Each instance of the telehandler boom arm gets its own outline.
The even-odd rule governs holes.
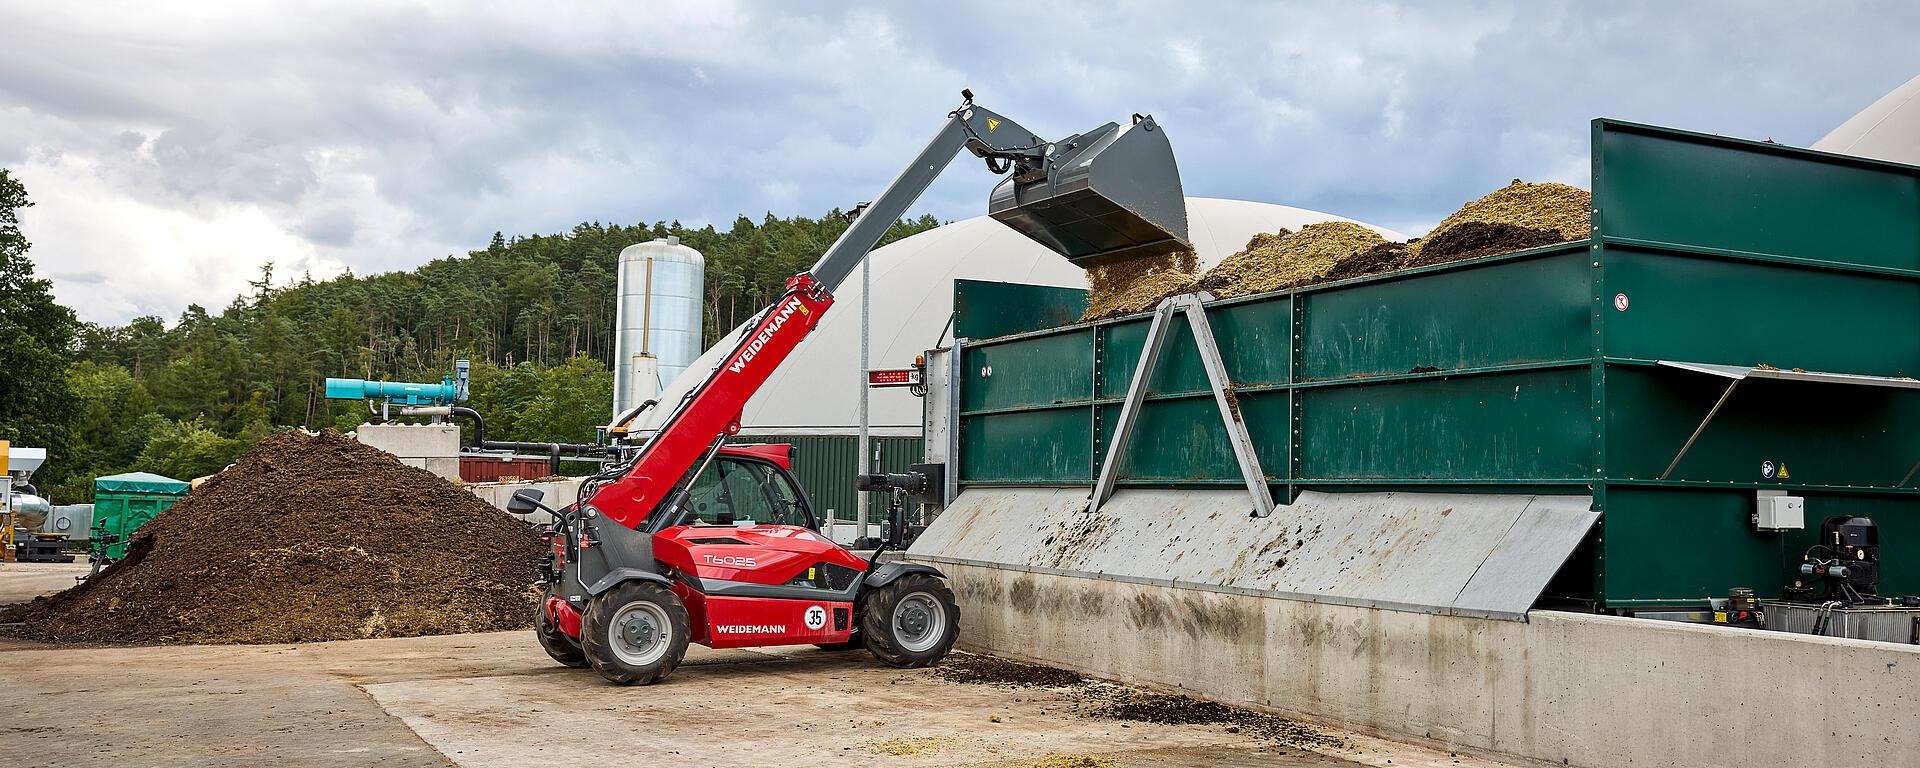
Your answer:
[[[592,478],[581,494],[583,501],[621,525],[637,529],[725,437],[739,431],[743,406],[833,306],[833,292],[960,151],[966,150],[985,160],[990,172],[1010,175],[992,194],[989,214],[1080,264],[1186,248],[1187,232],[1183,199],[1169,144],[1150,117],[1137,116],[1125,129],[1113,123],[1057,142],[1045,141],[1003,116],[973,104],[971,92],[963,91],[964,101],[912,163],[864,208],[810,270],[788,279],[785,294],[754,318],[719,365],[684,397],[627,464]]]

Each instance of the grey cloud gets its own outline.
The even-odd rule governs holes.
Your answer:
[[[62,282],[83,285],[98,285],[103,283],[108,279],[104,273],[97,271],[52,271],[48,274],[54,279]]]
[[[169,191],[188,199],[212,198],[225,202],[260,202],[295,203],[317,184],[316,174],[303,155],[304,147],[270,136],[242,130],[192,125],[166,130],[153,140],[151,151],[157,175],[155,181]]]
[[[298,230],[302,236],[315,243],[330,246],[343,247],[351,245],[358,227],[350,211],[334,208],[314,212],[308,215],[301,223]]]
[[[319,258],[363,271],[402,268],[485,242],[491,232],[561,232],[580,220],[730,222],[736,214],[816,213],[870,198],[930,136],[963,87],[1041,133],[1061,136],[1139,111],[1156,113],[1173,138],[1189,194],[1264,200],[1330,211],[1406,231],[1421,231],[1461,203],[1516,177],[1582,180],[1588,119],[1603,115],[1804,145],[1920,69],[1920,53],[1907,38],[1920,24],[1920,5],[1499,2],[1457,3],[1061,3],[1038,8],[1023,0],[944,4],[664,3],[577,14],[436,2],[400,8],[327,4],[251,7],[193,22],[70,12],[0,0],[0,27],[16,30],[0,55],[0,115],[23,109],[73,130],[0,132],[0,161],[13,163],[47,153],[90,158],[104,186],[146,206],[201,215],[250,206]],[[978,215],[991,182],[967,157],[930,190],[918,209],[949,219]],[[36,253],[64,258],[61,233],[35,233]]]

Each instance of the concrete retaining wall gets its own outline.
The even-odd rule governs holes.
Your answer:
[[[572,503],[576,500],[583,478],[568,478],[555,481],[525,481],[482,483],[471,484],[464,486],[473,494],[492,505],[504,510],[516,491],[529,488],[544,492],[542,503],[556,509]],[[552,522],[552,516],[539,510],[530,515],[517,516],[532,523]]]
[[[1536,610],[1525,623],[1417,613],[944,563],[962,609],[962,647],[1041,662],[1101,677],[1165,688],[1434,746],[1553,765],[1714,767],[1915,765],[1920,757],[1920,647]]]
[[[455,480],[459,479],[460,432],[458,426],[451,424],[389,424],[364,424],[355,430],[354,436],[362,443],[394,454],[402,463],[426,469],[444,478]]]

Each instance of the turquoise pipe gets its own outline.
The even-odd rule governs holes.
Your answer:
[[[459,388],[450,375],[437,384],[363,380],[359,379],[329,378],[325,379],[325,396],[330,399],[359,400],[383,399],[395,404],[412,406],[429,405],[449,405],[459,401]]]

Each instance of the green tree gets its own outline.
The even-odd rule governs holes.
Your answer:
[[[711,341],[773,301],[791,275],[807,268],[847,227],[837,211],[818,217],[740,216],[725,230],[668,220],[629,225],[583,222],[559,234],[509,236],[497,232],[482,249],[435,259],[412,271],[315,279],[306,274],[287,280],[265,264],[246,290],[217,311],[191,305],[172,322],[145,316],[118,327],[74,323],[71,313],[51,302],[46,281],[34,280],[12,212],[25,205],[24,189],[0,176],[0,225],[6,264],[0,347],[1,398],[0,428],[34,435],[21,441],[52,448],[66,503],[90,494],[91,476],[140,469],[187,478],[215,470],[262,435],[286,426],[354,428],[368,418],[365,404],[325,399],[323,381],[330,377],[436,382],[459,358],[474,361],[471,401],[495,439],[569,442],[589,440],[610,406],[617,255],[628,244],[674,235],[706,256],[706,338]],[[936,226],[926,217],[896,222],[882,243]]]
[[[35,277],[33,264],[26,254],[31,245],[19,228],[18,212],[31,205],[25,187],[6,170],[0,168],[0,437],[21,445],[48,448],[50,460],[40,479],[55,483],[74,467],[68,449],[77,412],[67,373],[75,358],[74,343],[80,327],[72,311],[53,300],[50,281]]]
[[[151,435],[134,464],[144,470],[184,480],[189,480],[218,472],[244,453],[268,432],[257,427],[239,437],[225,437],[203,418],[170,422]]]
[[[582,355],[568,359],[564,364],[547,369],[541,378],[538,393],[514,419],[514,430],[522,439],[547,442],[588,442],[594,437],[595,428],[607,422],[612,401],[613,375],[606,365],[595,359]]]

